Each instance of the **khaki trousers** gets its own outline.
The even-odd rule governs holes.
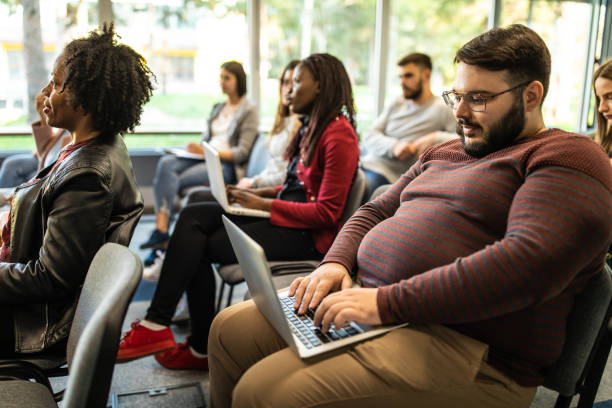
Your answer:
[[[536,387],[523,387],[485,362],[488,346],[443,326],[433,325],[398,329],[335,354],[313,359],[303,360],[294,353],[260,313],[252,301],[247,301],[223,310],[214,320],[209,337],[208,354],[209,359],[211,403],[213,407],[420,407],[529,407],[536,391]]]

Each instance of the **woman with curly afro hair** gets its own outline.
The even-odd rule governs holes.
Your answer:
[[[141,195],[137,187],[128,153],[121,135],[138,125],[144,104],[152,94],[152,74],[143,58],[131,48],[116,41],[114,30],[112,24],[68,44],[56,60],[50,82],[43,90],[45,119],[50,126],[69,130],[73,141],[62,150],[57,161],[43,169],[31,180],[15,189],[7,222],[1,224],[0,285],[0,355],[11,356],[54,348],[64,348],[81,286],[94,255],[105,242],[113,242],[128,245],[143,208]]]

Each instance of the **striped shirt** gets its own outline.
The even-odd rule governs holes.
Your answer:
[[[551,129],[481,158],[475,158],[465,153],[459,139],[430,148],[385,194],[365,205],[345,224],[323,262],[338,262],[356,273],[365,287],[378,287],[377,302],[382,323],[444,324],[489,345],[489,362],[524,386],[541,385],[543,368],[552,364],[560,355],[564,342],[567,316],[573,304],[574,296],[581,291],[588,279],[602,269],[606,251],[612,240],[612,168],[602,149],[588,138],[556,129]]]

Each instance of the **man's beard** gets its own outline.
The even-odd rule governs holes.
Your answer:
[[[456,131],[460,138],[467,154],[479,158],[512,145],[515,140],[523,130],[525,125],[525,117],[523,99],[519,97],[512,106],[508,113],[490,127],[489,132],[485,133],[481,126],[464,118],[458,118]],[[466,144],[465,141],[466,137],[463,133],[462,125],[466,125],[474,128],[481,129],[483,142]]]
[[[416,89],[412,90],[408,88],[403,88],[403,92],[405,100],[406,99],[413,100],[418,99],[421,95],[423,91],[423,84],[421,79],[418,84]]]

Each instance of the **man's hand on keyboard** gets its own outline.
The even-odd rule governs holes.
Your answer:
[[[296,278],[290,286],[288,295],[291,297],[295,296],[294,308],[298,308],[298,314],[304,314],[309,309],[315,309],[321,301],[329,292],[347,289],[352,287],[352,281],[346,268],[340,264],[336,263],[327,263],[322,265],[305,277]]]
[[[349,321],[353,321],[359,323],[373,325],[379,325],[382,323],[380,317],[377,304],[377,288],[353,288],[330,294],[324,298],[318,307],[315,313],[314,322],[315,326],[320,326],[323,333],[329,330],[331,323],[334,323],[335,327],[341,327]]]

